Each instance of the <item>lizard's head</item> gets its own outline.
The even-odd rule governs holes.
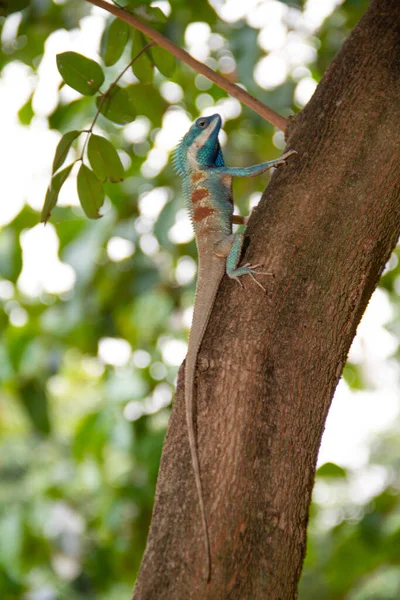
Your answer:
[[[221,128],[222,121],[219,114],[215,114],[211,116],[198,118],[193,124],[178,146],[175,156],[175,165],[179,173],[184,173],[189,168],[199,168],[209,166],[223,166],[222,154],[218,140],[218,135]]]
[[[201,117],[196,120],[189,130],[184,139],[185,139],[188,154],[190,159],[194,160],[200,165],[213,165],[219,149],[218,136],[222,122],[219,113],[208,117]]]

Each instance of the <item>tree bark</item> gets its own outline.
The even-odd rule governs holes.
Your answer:
[[[265,276],[266,296],[249,280],[244,291],[226,277],[221,285],[198,361],[196,403],[197,409],[196,428],[205,500],[211,538],[212,576],[210,584],[204,580],[204,545],[184,413],[183,373],[181,368],[175,402],[162,457],[153,516],[147,546],[133,599],[246,599],[291,600],[296,597],[306,546],[306,528],[319,446],[331,400],[359,321],[400,233],[400,33],[400,3],[396,0],[375,0],[347,40],[308,104],[289,124],[287,148],[298,152],[288,166],[275,173],[247,230],[250,241],[244,261],[261,262],[275,277]]]

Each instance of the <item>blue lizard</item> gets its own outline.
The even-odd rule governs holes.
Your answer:
[[[193,411],[194,384],[196,364],[199,351],[221,280],[225,273],[231,278],[240,282],[238,278],[247,274],[265,291],[254,275],[259,272],[255,270],[259,265],[246,264],[238,267],[244,238],[243,233],[232,233],[232,222],[245,223],[245,219],[233,216],[232,177],[252,177],[260,174],[272,167],[285,164],[287,158],[296,152],[292,149],[275,160],[244,168],[230,168],[225,166],[218,138],[221,125],[221,117],[217,114],[207,117],[201,117],[196,120],[175,150],[173,162],[176,172],[182,177],[185,202],[193,224],[198,252],[198,274],[193,318],[185,366],[185,394],[186,416],[190,449],[204,533],[206,556],[206,573],[208,582],[211,576],[211,560],[208,528],[203,496],[199,462],[194,431]]]

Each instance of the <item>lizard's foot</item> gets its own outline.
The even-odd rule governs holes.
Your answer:
[[[251,263],[247,263],[242,266],[237,268],[232,274],[228,274],[231,278],[236,280],[242,287],[244,287],[240,277],[244,275],[249,275],[258,286],[266,293],[266,289],[258,280],[254,275],[269,275],[273,276],[274,274],[270,272],[264,272],[255,270],[260,266],[260,264],[254,265],[249,264]]]
[[[289,150],[289,151],[282,155],[279,159],[273,166],[276,167],[287,164],[287,160],[291,155],[296,154],[297,154],[297,151],[295,150]]]
[[[254,270],[263,265],[259,263],[255,265],[251,265],[251,263],[247,263],[242,267],[249,268],[250,268],[253,273],[256,274],[265,275],[269,275],[274,276],[274,273],[268,272],[256,271]]]
[[[231,278],[236,280],[242,285],[240,278],[244,275],[249,275],[264,292],[266,292],[266,290],[262,284],[258,281],[255,275],[260,274],[264,274],[273,275],[273,273],[263,272],[255,270],[261,265],[259,264],[253,265],[249,262],[242,266],[238,266],[238,261],[239,263],[243,243],[244,235],[240,233],[236,233],[231,236],[230,240],[234,239],[229,253],[227,257],[226,266],[226,274]]]
[[[261,266],[260,264],[252,265],[249,263],[247,263],[243,266],[249,269],[248,274],[259,287],[266,293],[267,291],[265,287],[261,284],[255,276],[256,274],[259,275],[269,275],[273,276],[273,273],[269,272],[267,272],[257,271],[256,269]]]
[[[248,274],[250,275],[250,276],[254,281],[264,292],[265,293],[267,292],[266,288],[260,283],[254,275],[252,270],[250,270]]]

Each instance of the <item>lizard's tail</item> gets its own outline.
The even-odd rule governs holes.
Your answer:
[[[208,280],[203,276],[201,267],[199,272],[192,326],[190,333],[188,351],[185,363],[185,394],[186,414],[189,444],[199,503],[204,537],[206,556],[206,576],[208,583],[211,578],[211,558],[209,534],[204,502],[199,461],[194,430],[193,412],[194,400],[194,383],[197,358],[210,315],[224,270],[216,277],[214,282],[210,282],[210,272],[208,272]]]
[[[186,400],[187,411],[186,411],[189,442],[192,464],[194,472],[201,517],[204,539],[206,558],[206,579],[208,583],[211,578],[211,558],[209,534],[204,502],[199,460],[198,456],[195,436],[194,432],[193,415],[193,386],[188,388],[188,393],[185,394]],[[193,381],[195,376],[189,376],[189,380]],[[186,363],[186,370],[192,366]]]

